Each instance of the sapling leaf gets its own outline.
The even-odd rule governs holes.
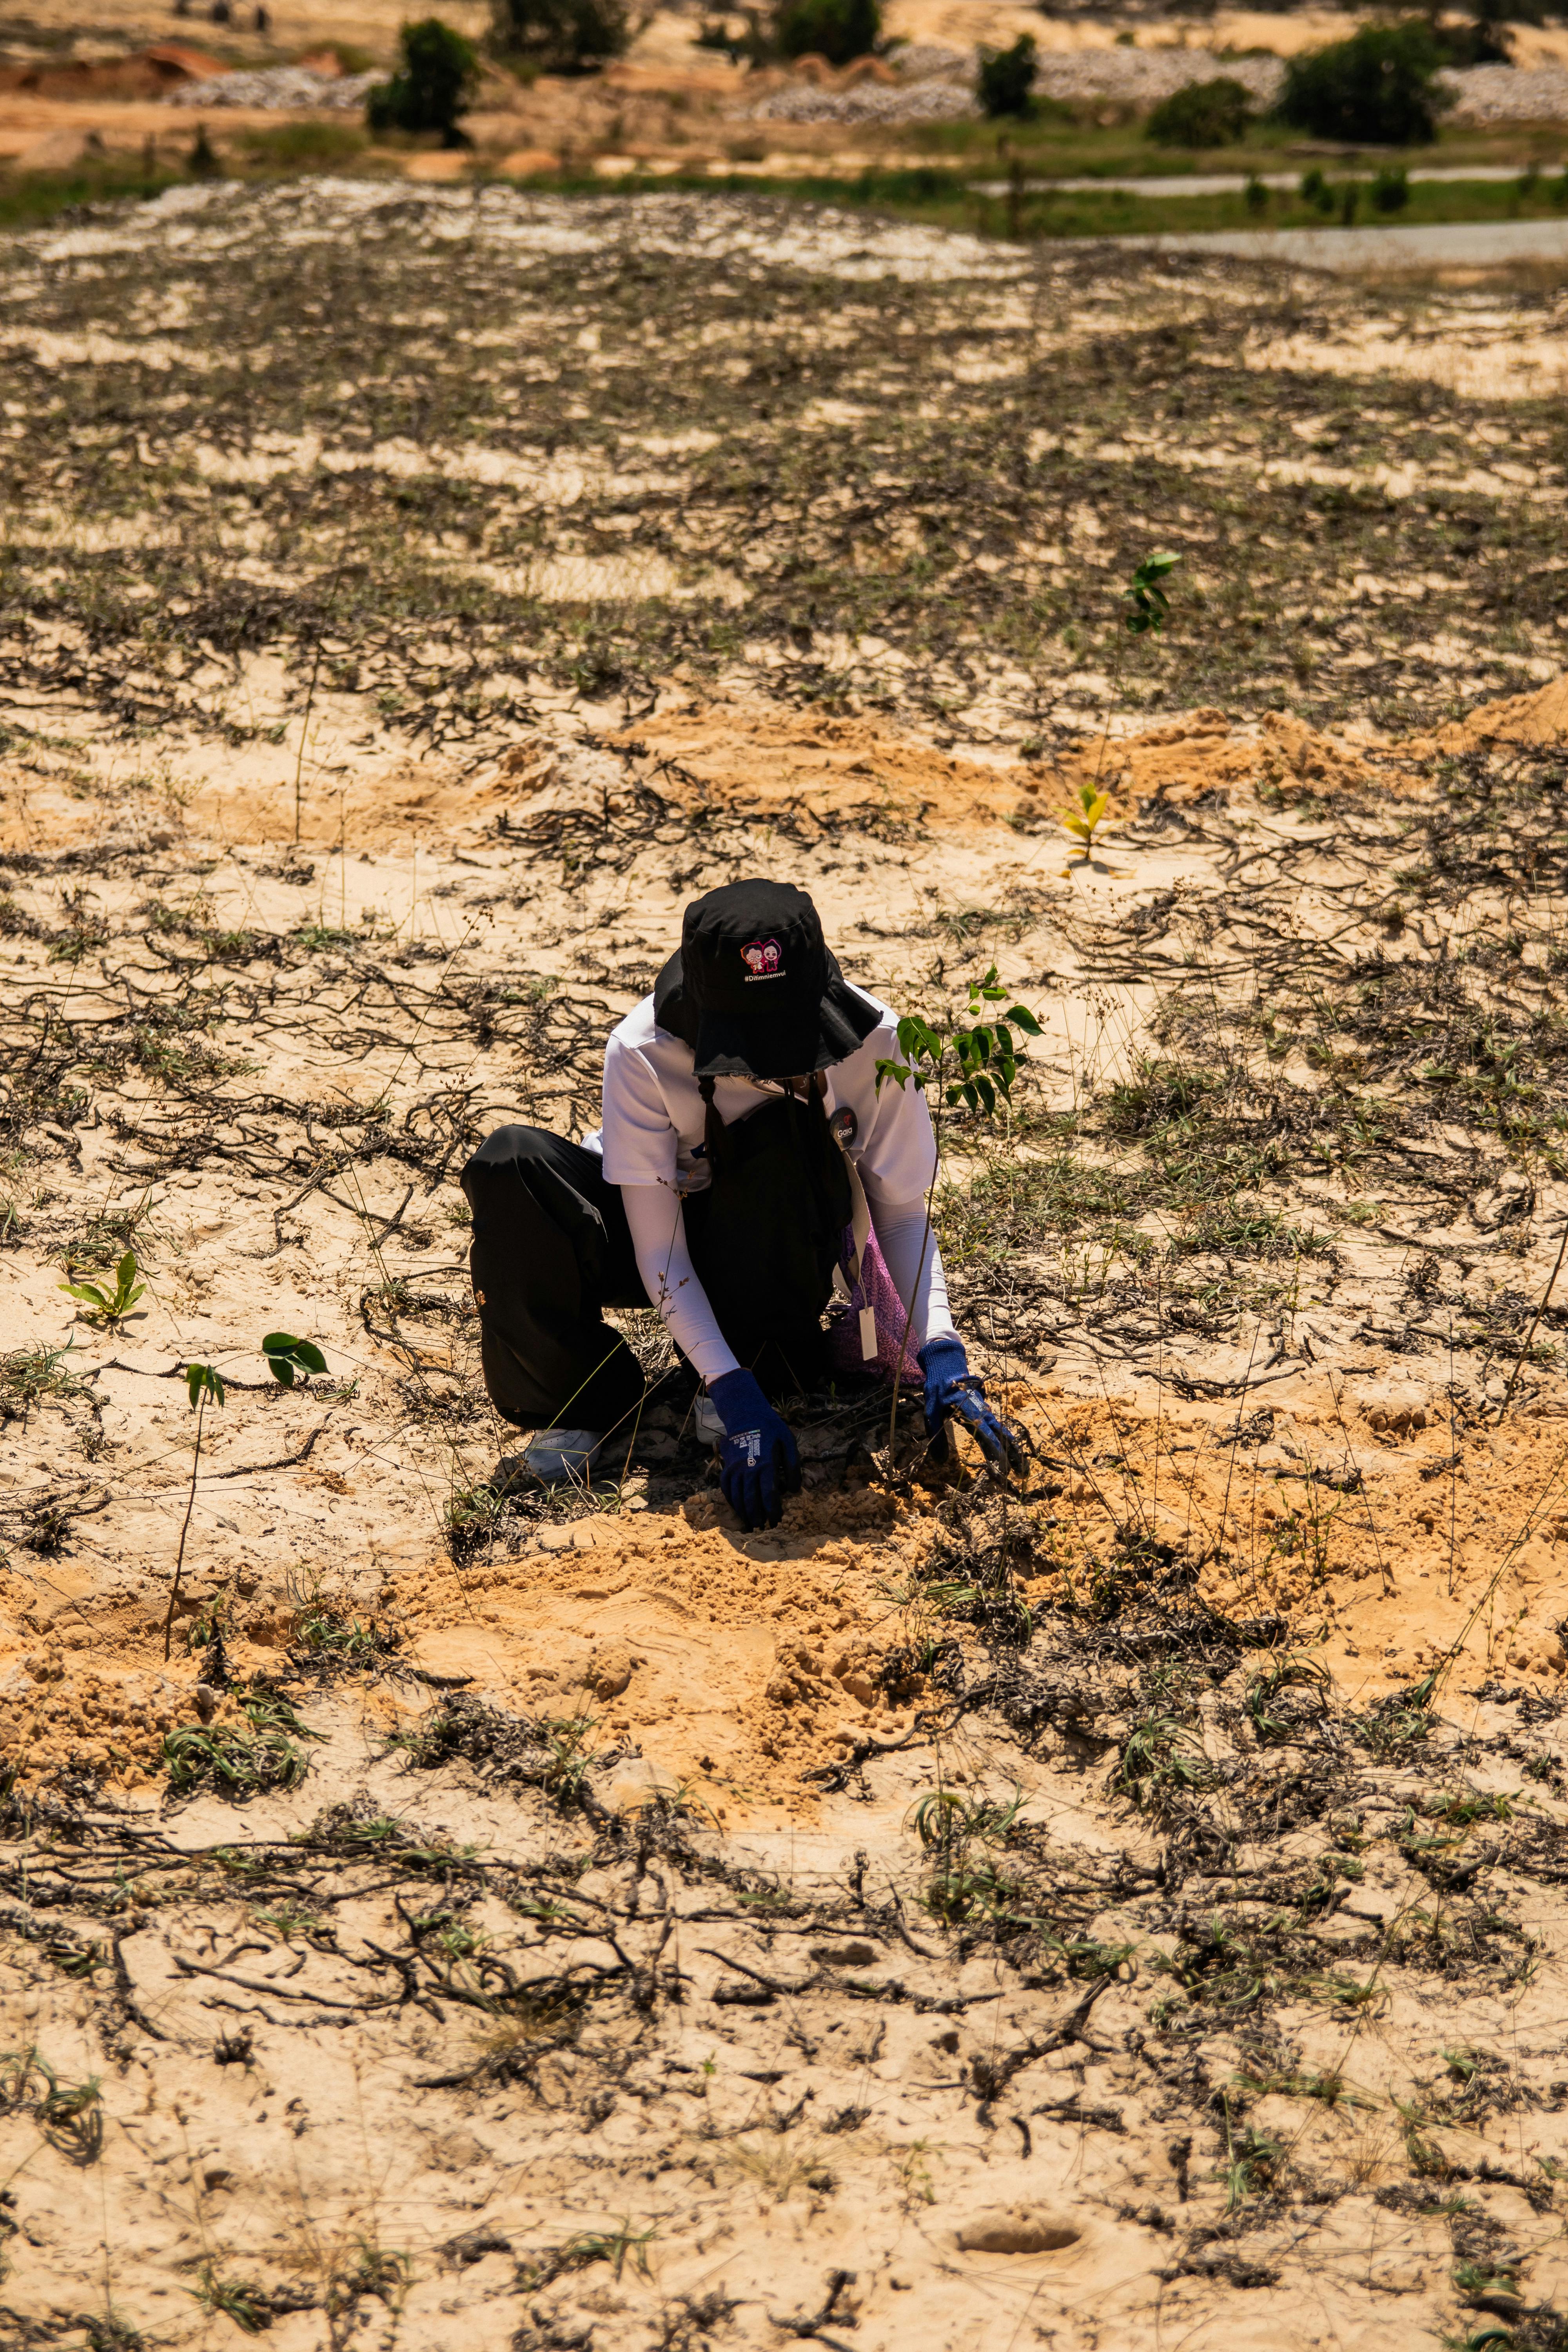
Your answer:
[[[223,1405],[226,1396],[225,1385],[220,1374],[210,1364],[190,1363],[184,1369],[190,1405],[195,1408],[204,1394],[210,1395],[217,1404]]]
[[[1026,1036],[1037,1037],[1043,1034],[1037,1019],[1026,1008],[1015,1003],[1009,1010],[1005,1017],[1007,1022],[1020,1029]]]
[[[315,1343],[296,1338],[287,1333],[279,1332],[267,1335],[262,1343],[264,1357],[272,1377],[287,1389],[294,1387],[298,1371],[324,1373],[328,1369],[324,1356]]]

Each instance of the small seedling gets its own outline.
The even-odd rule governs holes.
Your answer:
[[[49,2144],[77,2165],[91,2164],[100,2150],[103,2132],[99,2079],[91,2076],[77,2085],[62,2084],[51,2066],[35,2045],[0,2055],[0,2114],[27,2113]]]
[[[286,1388],[292,1388],[300,1375],[324,1374],[328,1369],[324,1356],[315,1343],[281,1332],[268,1334],[262,1341],[262,1350],[269,1371],[275,1381]]]
[[[941,1161],[941,1133],[943,1111],[962,1107],[994,1118],[999,1095],[1009,1103],[1027,1040],[1042,1034],[1040,1024],[1028,1009],[1014,1002],[1004,1013],[994,1010],[1005,1003],[1010,992],[1000,983],[994,963],[982,978],[969,982],[968,1027],[910,1014],[899,1021],[897,1034],[901,1058],[879,1057],[876,1065],[876,1092],[888,1081],[932,1094],[935,1152],[926,1200],[926,1234],[897,1356],[888,1442],[890,1458],[894,1445],[901,1370],[931,1230],[931,1214]]]
[[[1121,614],[1126,636],[1118,635],[1108,695],[1107,713],[1092,783],[1080,789],[1079,812],[1063,812],[1063,823],[1086,841],[1085,856],[1090,853],[1094,827],[1103,817],[1104,799],[1099,788],[1110,737],[1110,716],[1117,700],[1127,638],[1162,633],[1169,609],[1169,599],[1162,583],[1182,559],[1177,553],[1158,551],[1143,559],[1134,571],[1129,586],[1122,592],[1122,603],[1131,608]]]
[[[111,1292],[93,1283],[65,1283],[58,1286],[79,1303],[85,1320],[114,1326],[123,1319],[144,1293],[146,1286],[137,1280],[139,1269],[134,1251],[126,1250],[115,1268],[115,1286]]]
[[[1086,861],[1093,856],[1096,830],[1102,821],[1109,807],[1110,797],[1109,791],[1098,791],[1092,782],[1079,786],[1077,806],[1062,811],[1060,821],[1065,828],[1082,843],[1082,854]]]
[[[1134,636],[1161,632],[1169,611],[1169,599],[1160,583],[1182,559],[1178,553],[1159,551],[1144,559],[1135,570],[1130,585],[1123,593],[1123,600],[1133,608],[1123,618],[1128,632]]]
[[[209,1396],[218,1406],[225,1402],[226,1391],[223,1379],[209,1363],[189,1363],[184,1369],[189,1402],[196,1413],[191,1480],[163,1631],[165,1662],[171,1654],[173,1622],[179,1597],[184,1552],[196,1492],[204,1412]]]
[[[222,2312],[244,2333],[251,2336],[261,2332],[271,2324],[271,2310],[262,2289],[251,2283],[220,2278],[210,2262],[202,2264],[199,2286],[190,2291],[209,2315]]]

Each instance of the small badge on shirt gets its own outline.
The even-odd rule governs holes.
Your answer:
[[[837,1142],[847,1150],[854,1144],[858,1132],[858,1117],[853,1108],[844,1104],[836,1109],[829,1121],[830,1129]]]
[[[781,950],[777,940],[770,938],[749,942],[741,950],[742,959],[747,968],[748,982],[784,976]]]

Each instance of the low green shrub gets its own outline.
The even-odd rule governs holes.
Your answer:
[[[1173,92],[1152,110],[1146,125],[1146,136],[1159,143],[1197,149],[1212,148],[1234,142],[1243,136],[1253,115],[1252,99],[1244,85],[1232,77],[1225,76],[1188,85]]]

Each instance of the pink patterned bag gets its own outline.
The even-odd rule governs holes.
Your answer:
[[[835,1367],[845,1373],[879,1374],[884,1381],[891,1382],[908,1314],[888,1270],[873,1232],[868,1231],[860,1253],[860,1278],[854,1280],[855,1251],[854,1228],[845,1228],[840,1255],[845,1282],[850,1286],[848,1298],[836,1298],[830,1310],[829,1353]],[[903,1352],[903,1383],[922,1386],[922,1376],[912,1351],[913,1332]],[[877,1346],[872,1357],[863,1354],[862,1311],[868,1307],[874,1317]]]

